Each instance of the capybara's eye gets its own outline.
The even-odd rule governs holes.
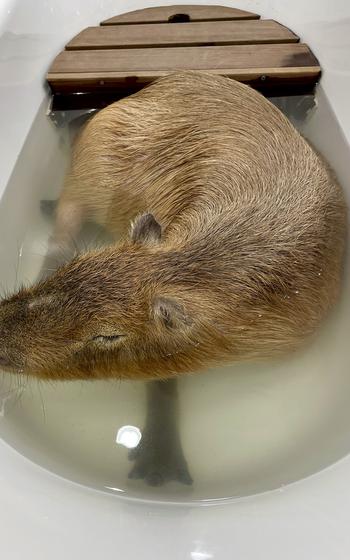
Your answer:
[[[94,342],[106,344],[112,343],[124,337],[126,335],[122,335],[117,334],[113,335],[98,335],[92,338],[91,340]]]

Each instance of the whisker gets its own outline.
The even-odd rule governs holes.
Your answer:
[[[19,245],[18,239],[17,242],[17,261],[15,267],[15,285],[14,287],[16,291],[18,288],[18,277],[19,267],[22,249],[22,245]]]
[[[40,379],[37,379],[37,387],[40,397],[42,409],[43,417],[45,424],[46,422],[46,413],[43,396],[40,384]]]

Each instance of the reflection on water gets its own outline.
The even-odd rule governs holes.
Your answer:
[[[187,501],[242,496],[282,486],[316,471],[348,453],[350,449],[350,413],[349,398],[350,390],[348,333],[350,324],[350,296],[347,281],[340,305],[310,346],[287,360],[261,364],[238,364],[209,370],[200,375],[180,378],[179,385],[155,385],[132,382],[102,381],[46,384],[35,380],[17,379],[4,375],[0,378],[0,435],[22,453],[43,466],[72,480],[111,492],[145,498]],[[67,127],[57,130],[40,114],[14,173],[9,191],[0,208],[0,236],[9,243],[0,247],[2,283],[10,287],[17,282],[34,279],[39,272],[52,226],[51,219],[40,210],[40,199],[56,198],[69,154],[71,134]],[[106,242],[101,233],[89,226],[82,237],[90,243]],[[199,547],[191,553],[194,560],[210,558],[210,553]],[[162,487],[155,472],[167,483]],[[23,196],[23,208],[17,201]],[[294,120],[301,119],[295,110]]]
[[[135,426],[126,425],[119,428],[117,432],[116,439],[116,443],[122,445],[127,448],[130,449],[136,448],[139,444],[141,440],[142,436],[141,430]]]

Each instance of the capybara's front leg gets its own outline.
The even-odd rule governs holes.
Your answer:
[[[59,201],[56,209],[54,209],[55,219],[54,229],[52,234],[49,239],[47,252],[44,259],[39,275],[39,280],[44,279],[49,276],[62,265],[72,260],[77,251],[77,240],[83,224],[83,212],[80,206],[76,203],[69,201]],[[42,209],[45,213],[45,204],[42,204]]]
[[[144,479],[149,486],[161,486],[173,480],[190,486],[193,481],[184,455],[181,443],[178,424],[178,383],[176,379],[164,381],[156,381],[147,383],[147,409],[145,426],[139,446],[130,452],[129,458],[136,462],[129,474],[130,479]]]

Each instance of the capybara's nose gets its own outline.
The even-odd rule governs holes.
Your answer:
[[[11,363],[7,356],[3,355],[5,354],[0,354],[0,367],[11,367]]]

